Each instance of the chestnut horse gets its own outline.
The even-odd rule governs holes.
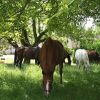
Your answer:
[[[54,75],[55,66],[59,64],[60,79],[60,83],[62,83],[62,73],[63,63],[65,58],[64,57],[64,48],[62,44],[58,41],[57,40],[53,40],[50,38],[48,38],[44,43],[40,51],[40,65],[42,70],[43,78],[43,88],[47,96],[48,96],[51,90],[53,81],[53,73]]]
[[[19,47],[15,49],[15,54],[14,61],[14,65],[15,65],[21,68],[22,63],[23,59],[24,59],[26,63],[30,63],[31,58],[32,59],[35,59],[35,63],[38,64],[39,64],[39,57],[40,47],[36,46],[37,47]]]

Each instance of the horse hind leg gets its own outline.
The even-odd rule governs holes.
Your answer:
[[[87,65],[86,70],[90,71],[90,65],[88,61],[87,60],[86,67]]]
[[[59,65],[59,69],[60,77],[60,82],[62,85],[62,74],[63,70],[62,72],[63,67],[63,63]]]
[[[83,70],[86,70],[86,72],[89,68],[88,63],[84,61],[84,65]]]
[[[35,59],[35,64],[38,65],[39,65],[39,63],[37,59]]]
[[[20,59],[19,64],[20,69],[22,67],[22,63],[23,59],[24,58]]]
[[[80,69],[80,61],[76,61],[76,63],[79,69]]]
[[[18,67],[19,66],[19,62],[18,57],[15,61],[15,66]]]

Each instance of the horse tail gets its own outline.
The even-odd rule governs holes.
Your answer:
[[[16,65],[17,57],[17,53],[15,48],[14,59],[14,65]]]
[[[67,57],[68,59],[68,64],[71,65],[71,59],[69,53]]]

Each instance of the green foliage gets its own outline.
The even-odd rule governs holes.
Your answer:
[[[100,19],[98,18],[100,11],[100,4],[99,0],[82,0],[81,5],[80,6],[83,11],[83,15],[84,14],[87,16],[92,16],[90,17],[94,18],[95,22],[99,24],[97,25],[100,25]]]
[[[100,40],[95,40],[97,41],[92,40],[94,41],[84,41],[84,43],[81,43],[81,48],[84,48],[90,50],[96,50],[100,55]]]
[[[93,49],[95,49],[100,55],[100,40],[96,40],[98,41],[94,41],[93,45]]]
[[[87,38],[90,36],[90,33],[84,33],[84,28],[83,30],[82,24],[85,20],[87,18],[92,17],[95,21],[96,25],[98,25],[100,21],[99,17],[100,11],[100,4],[99,0],[1,0],[0,3],[0,17],[1,15],[0,22],[0,37],[1,35],[4,39],[4,36],[12,37],[16,40],[20,41],[21,31],[21,29],[24,27],[27,31],[28,29],[28,37],[31,43],[33,43],[33,41],[31,41],[36,39],[33,39],[34,33],[32,33],[32,23],[31,19],[38,20],[39,22],[39,23],[35,25],[38,26],[39,31],[41,32],[45,30],[47,27],[48,32],[47,35],[50,34],[55,33],[59,36],[64,37],[64,36],[73,38],[77,40],[84,37]],[[37,32],[37,36],[39,35]],[[46,36],[42,37],[45,38]],[[16,36],[17,38],[17,39],[15,38]],[[17,32],[17,36],[16,34]]]
[[[0,42],[0,55],[2,55],[3,54],[5,50],[7,50],[9,45],[5,39],[1,39]]]

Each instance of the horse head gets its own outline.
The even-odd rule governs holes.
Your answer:
[[[43,77],[43,86],[45,94],[47,97],[49,95],[52,88],[53,76],[53,72],[45,73],[47,72],[42,71]]]

